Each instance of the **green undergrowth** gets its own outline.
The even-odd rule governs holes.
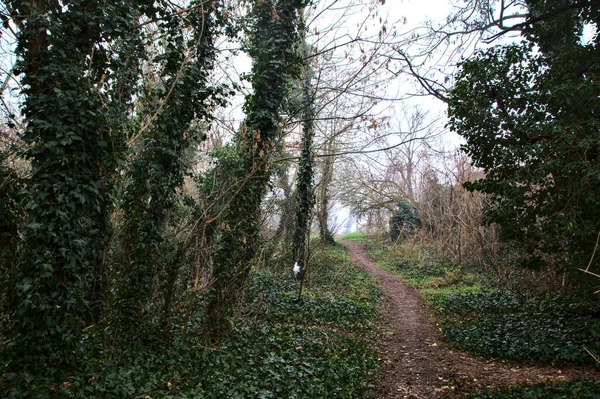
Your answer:
[[[482,281],[475,273],[467,273],[455,265],[445,262],[435,250],[430,250],[417,247],[404,247],[393,245],[367,244],[366,249],[370,257],[376,261],[378,266],[392,272],[403,279],[407,284],[418,289],[424,294],[427,301],[433,304],[444,300],[448,295],[460,293],[476,293],[482,291]]]
[[[98,327],[90,330],[81,364],[77,368],[57,379],[34,379],[25,374],[0,373],[0,397],[7,398],[196,398],[373,398],[378,369],[376,351],[367,340],[375,334],[375,326],[381,295],[372,278],[351,263],[343,249],[336,247],[316,250],[301,301],[296,302],[298,283],[292,276],[290,265],[271,266],[269,270],[253,272],[243,307],[231,330],[216,342],[205,334],[198,317],[187,335],[175,334],[173,339],[154,342],[120,341],[115,337],[116,345]]]
[[[355,241],[365,242],[372,241],[376,240],[376,237],[372,234],[365,232],[352,232],[346,234],[342,236],[342,240]]]
[[[515,387],[485,392],[472,396],[471,399],[546,399],[550,398],[555,399],[600,399],[600,380],[588,380],[586,381],[576,381],[559,385],[548,385],[542,384],[524,387]]]
[[[336,246],[319,253],[311,263],[300,301],[298,302],[298,282],[291,275],[291,266],[259,272],[254,275],[248,292],[249,296],[246,312],[250,314],[256,313],[265,322],[292,323],[334,329],[346,330],[355,334],[366,334],[373,330],[381,294],[376,286],[372,277],[351,263],[344,249]]]
[[[487,285],[485,276],[475,271],[467,271],[444,261],[435,251],[414,246],[399,246],[369,245],[368,251],[381,267],[391,271],[419,290],[427,306],[432,309],[449,342],[457,348],[502,359],[558,364],[598,364],[588,352],[600,355],[600,310],[592,304],[572,294],[562,293],[530,298],[520,297],[501,287]]]
[[[457,347],[493,356],[518,360],[558,363],[594,364],[594,359],[587,353],[586,349],[596,354],[600,353],[600,318],[594,309],[582,303],[576,298],[563,294],[559,294],[526,300],[514,296],[507,292],[498,292],[490,291],[477,294],[457,295],[450,295],[443,304],[439,312],[444,325],[446,335]]]

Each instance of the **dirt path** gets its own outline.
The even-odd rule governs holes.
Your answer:
[[[440,332],[423,308],[417,291],[406,285],[390,272],[381,269],[365,256],[361,243],[342,240],[343,245],[347,247],[352,261],[369,272],[377,278],[386,296],[385,309],[385,331],[378,344],[381,358],[381,378],[379,390],[380,398],[419,398],[462,397],[465,390],[497,387],[522,383],[560,382],[578,378],[595,377],[600,379],[600,370],[583,367],[556,368],[507,363],[476,356],[453,350],[441,340]]]

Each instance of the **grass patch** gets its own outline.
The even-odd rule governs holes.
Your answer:
[[[125,342],[112,346],[106,342],[107,335],[91,332],[86,344],[88,348],[85,358],[77,368],[60,380],[32,379],[27,373],[17,374],[0,373],[0,396],[4,398],[152,398],[193,399],[224,398],[373,398],[378,369],[377,352],[367,339],[373,336],[381,295],[372,278],[351,263],[342,247],[318,249],[313,261],[302,302],[296,302],[297,282],[286,268],[273,266],[271,270],[252,274],[245,303],[233,328],[216,343],[203,335],[199,320],[193,322],[197,329],[184,336],[176,336],[169,342]]]
[[[364,242],[369,241],[373,241],[374,237],[372,234],[364,232],[352,232],[346,234],[342,236],[342,240],[357,241]]]

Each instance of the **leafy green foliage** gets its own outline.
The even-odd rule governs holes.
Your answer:
[[[501,224],[503,236],[522,246],[531,265],[539,263],[539,253],[567,255],[567,264],[586,267],[590,259],[600,227],[600,172],[598,160],[599,130],[597,95],[600,91],[600,80],[597,65],[600,58],[598,34],[590,44],[582,44],[580,37],[584,23],[594,23],[596,16],[587,5],[575,10],[554,12],[564,4],[559,1],[527,1],[531,15],[548,15],[542,22],[534,24],[527,30],[527,39],[518,44],[484,50],[462,63],[449,103],[450,128],[467,139],[464,149],[475,165],[485,171],[486,177],[464,186],[490,195],[491,201],[486,213],[487,221]]]
[[[127,348],[115,348],[111,357],[93,359],[86,368],[58,383],[42,378],[28,382],[24,388],[14,375],[2,376],[3,398],[48,397],[52,394],[72,398],[103,398],[144,397],[149,394],[153,398],[237,398],[372,398],[377,367],[376,352],[358,341],[335,332],[323,331],[309,327],[276,324],[259,326],[247,325],[236,326],[216,345],[197,336],[180,339],[156,348],[131,345]]]
[[[58,2],[33,2],[11,1],[14,17],[23,22],[18,38],[16,75],[22,76],[24,101],[22,110],[28,125],[22,139],[28,146],[24,155],[30,162],[31,170],[23,186],[23,202],[19,205],[25,214],[20,232],[22,239],[14,274],[15,298],[7,349],[27,348],[26,353],[9,359],[11,366],[50,373],[56,370],[48,365],[60,366],[74,362],[78,355],[78,343],[83,328],[99,320],[102,307],[103,283],[103,258],[108,214],[107,167],[114,166],[114,155],[108,150],[112,142],[109,117],[114,110],[108,106],[99,83],[111,64],[106,43],[119,40],[129,32],[132,12],[139,15],[149,8],[136,1],[129,4],[107,1],[94,2],[74,1],[64,6]]]
[[[590,380],[576,381],[565,384],[557,385],[539,385],[524,387],[515,387],[477,394],[471,397],[473,399],[541,399],[547,398],[560,399],[596,399],[600,398],[600,381]]]
[[[443,306],[441,316],[444,321],[445,332],[449,339],[459,347],[488,355],[519,360],[561,363],[594,363],[594,359],[586,352],[585,348],[593,353],[600,353],[600,315],[571,298],[566,297],[540,298],[530,301],[519,300],[507,293],[486,292],[477,294],[449,295]]]
[[[115,337],[124,330],[141,340],[154,340],[161,332],[172,332],[171,315],[176,294],[184,298],[190,261],[176,257],[178,240],[167,237],[166,226],[177,217],[176,207],[182,203],[178,192],[191,165],[187,154],[191,146],[202,140],[214,106],[224,104],[225,87],[210,87],[208,80],[214,57],[213,35],[223,20],[217,1],[208,5],[194,1],[185,13],[174,12],[171,4],[161,1],[136,0],[127,2],[73,0],[61,2],[33,2],[11,1],[12,17],[19,22],[16,74],[22,79],[26,129],[23,140],[30,173],[14,189],[23,187],[18,204],[12,192],[6,194],[14,219],[5,219],[10,225],[10,241],[18,251],[18,260],[10,259],[10,272],[2,258],[2,277],[9,281],[2,293],[8,304],[2,319],[10,315],[6,336],[2,344],[2,360],[10,372],[32,374],[25,379],[35,381],[41,374],[58,380],[82,364],[87,329],[102,323]],[[151,33],[159,35],[164,41],[149,44]],[[2,156],[2,175],[6,167]]]

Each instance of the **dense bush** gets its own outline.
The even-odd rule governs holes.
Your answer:
[[[410,203],[405,200],[403,200],[398,203],[397,209],[391,217],[389,223],[390,233],[391,239],[395,241],[399,239],[407,236],[414,232],[421,224],[420,218],[416,214],[414,209]]]

